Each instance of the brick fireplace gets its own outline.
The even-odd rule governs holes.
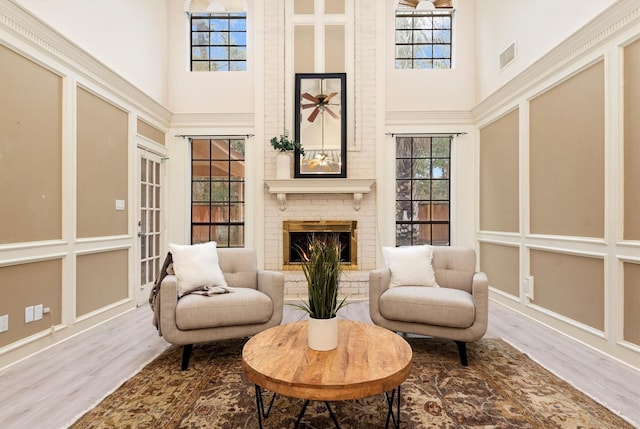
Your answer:
[[[376,228],[375,181],[370,179],[312,180],[270,180],[266,181],[267,204],[265,204],[265,227],[268,232],[265,237],[265,268],[284,271],[285,277],[285,295],[288,301],[307,297],[307,284],[299,265],[291,264],[291,257],[287,262],[287,255],[291,244],[290,237],[291,232],[316,233],[344,232],[349,244],[349,264],[344,264],[341,280],[340,293],[354,299],[363,299],[367,298],[369,270],[376,268]]]

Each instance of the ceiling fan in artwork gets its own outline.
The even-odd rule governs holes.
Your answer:
[[[312,95],[307,92],[303,93],[301,97],[306,100],[312,103],[304,103],[301,105],[302,109],[314,108],[314,109],[307,119],[310,122],[314,122],[320,112],[325,112],[337,120],[340,117],[333,111],[332,111],[330,106],[337,106],[340,104],[331,104],[330,100],[338,94],[337,92],[333,92],[327,95],[322,93],[322,88],[320,93],[316,95]]]
[[[307,120],[313,124],[320,114],[321,118],[321,138],[322,146],[320,152],[317,152],[312,158],[305,160],[306,166],[310,169],[314,169],[320,167],[326,170],[330,170],[334,166],[340,164],[340,161],[332,156],[325,150],[324,143],[324,114],[326,113],[335,119],[339,119],[339,110],[337,112],[332,109],[339,109],[340,105],[334,98],[339,92],[332,92],[328,94],[324,94],[323,81],[321,78],[320,83],[320,92],[314,96],[308,92],[301,94],[302,101],[307,101],[310,103],[301,103],[302,110],[312,108],[314,109],[308,117]]]
[[[399,0],[399,6],[414,9],[430,9],[441,8],[448,9],[453,8],[453,0]]]

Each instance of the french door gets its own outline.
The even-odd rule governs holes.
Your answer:
[[[137,220],[139,243],[139,284],[137,290],[137,304],[141,305],[147,302],[155,277],[163,262],[161,253],[161,241],[162,203],[161,199],[162,171],[162,160],[159,156],[139,148],[138,153],[139,181],[138,190],[138,222]]]

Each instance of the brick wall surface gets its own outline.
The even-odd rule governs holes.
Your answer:
[[[288,194],[286,211],[279,209],[276,197],[265,189],[264,204],[265,245],[264,262],[266,269],[282,270],[283,249],[282,226],[283,220],[356,220],[358,224],[358,271],[345,272],[341,284],[341,293],[356,298],[366,297],[368,288],[368,271],[375,268],[376,258],[376,203],[377,195],[375,185],[372,192],[363,196],[360,210],[354,210],[352,194],[314,194],[310,195]],[[356,0],[353,26],[354,30],[354,69],[356,86],[348,98],[349,103],[355,103],[352,134],[354,138],[348,152],[347,178],[375,178],[376,122],[376,47],[375,40],[376,8],[369,2]],[[265,7],[264,38],[264,51],[265,65],[264,72],[265,100],[270,100],[264,111],[265,137],[277,135],[284,130],[285,74],[285,61],[293,61],[285,56],[284,5],[283,0],[278,0],[276,7]],[[287,271],[285,290],[287,297],[305,296],[307,287],[302,272]],[[266,178],[275,178],[275,151],[265,149],[264,170]],[[293,82],[294,76],[286,77]]]

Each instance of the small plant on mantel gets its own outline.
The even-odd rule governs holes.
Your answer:
[[[304,249],[298,246],[298,251],[301,256],[301,264],[308,286],[308,301],[300,304],[291,304],[308,313],[310,318],[317,319],[330,319],[335,317],[338,310],[347,304],[347,296],[338,302],[338,293],[341,270],[341,262],[340,258],[341,248],[337,237],[328,237],[324,240],[313,238],[308,244],[308,248]]]
[[[283,153],[293,151],[297,149],[299,151],[300,155],[304,155],[304,149],[300,142],[297,142],[291,139],[290,138],[288,132],[285,131],[285,133],[275,137],[271,138],[270,143],[274,149]]]

